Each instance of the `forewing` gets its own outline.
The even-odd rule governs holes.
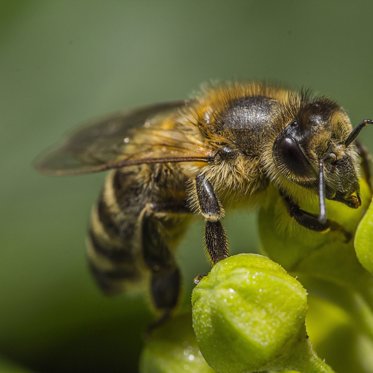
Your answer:
[[[143,126],[151,118],[155,116],[168,113],[185,105],[185,101],[174,101],[176,102],[164,103],[150,106],[127,112],[120,112],[99,120],[93,122],[83,126],[66,138],[62,144],[48,151],[36,160],[35,167],[42,173],[57,175],[69,175],[96,172],[118,167],[118,158],[121,154],[126,138],[130,139],[135,129]],[[120,161],[125,164],[125,159]]]

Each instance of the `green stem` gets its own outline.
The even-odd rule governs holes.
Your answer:
[[[323,360],[318,357],[316,353],[313,349],[308,339],[299,347],[299,352],[296,354],[300,357],[295,361],[295,364],[292,369],[296,370],[303,373],[334,373],[334,370]]]
[[[334,372],[333,369],[317,356],[313,356],[307,363],[301,371],[305,373],[330,373]]]

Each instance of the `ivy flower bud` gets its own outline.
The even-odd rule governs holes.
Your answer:
[[[282,267],[265,257],[253,254],[240,254],[221,261],[214,266],[208,276],[204,277],[193,291],[192,300],[193,327],[202,353],[209,365],[219,373],[246,373],[267,370],[295,369],[304,372],[332,372],[332,370],[316,357],[309,344],[305,329],[305,318],[307,310],[307,293],[300,283],[286,272]],[[313,368],[309,369],[311,363]]]
[[[359,261],[366,270],[373,274],[373,199],[369,207],[364,216],[360,222],[355,235],[354,245],[357,257]]]

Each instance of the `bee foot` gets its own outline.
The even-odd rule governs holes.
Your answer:
[[[171,315],[171,311],[167,310],[156,320],[151,323],[146,329],[145,334],[145,338],[149,337],[154,331],[163,325],[170,319]]]
[[[200,274],[196,276],[193,281],[195,285],[198,285],[199,283],[202,279],[202,278],[206,276],[206,274]]]

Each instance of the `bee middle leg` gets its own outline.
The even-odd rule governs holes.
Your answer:
[[[289,196],[282,192],[279,193],[282,197],[288,210],[290,216],[294,218],[297,222],[299,224],[311,230],[320,232],[324,232],[329,230],[340,231],[344,236],[347,243],[352,237],[351,233],[347,231],[339,224],[335,222],[328,219],[325,223],[321,223],[316,215],[314,215],[301,209]]]
[[[225,232],[220,220],[223,215],[223,211],[221,207],[212,185],[209,181],[203,174],[199,174],[195,180],[195,184],[200,212],[205,219],[205,237],[207,250],[211,259],[214,264],[228,256],[228,246]]]

